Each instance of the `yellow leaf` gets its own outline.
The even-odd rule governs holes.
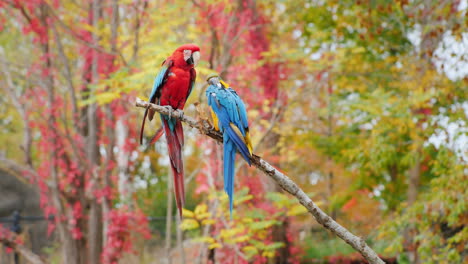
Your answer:
[[[212,215],[208,212],[204,212],[206,213],[198,214],[197,213],[196,218],[200,220],[206,219],[207,218],[211,216]]]
[[[234,239],[234,242],[239,243],[245,242],[249,240],[250,238],[251,237],[247,235],[243,235],[243,236],[238,237]]]
[[[199,223],[196,220],[192,219],[184,219],[180,225],[180,228],[183,230],[191,230],[195,229],[199,227]]]
[[[189,210],[188,210],[184,208],[182,208],[182,216],[185,217],[194,218],[195,216],[195,214]]]
[[[237,228],[225,229],[221,230],[220,235],[220,237],[225,239],[230,238],[237,234],[241,233],[245,230],[244,229],[243,227],[239,227]]]
[[[205,237],[194,238],[193,241],[198,242],[208,243],[211,244],[216,242],[214,238],[207,236],[203,236]]]
[[[212,225],[216,223],[215,220],[211,219],[205,219],[203,220],[202,221],[202,225]]]
[[[101,105],[104,104],[109,103],[116,99],[120,97],[120,95],[119,93],[111,92],[103,92],[96,95],[96,99],[97,103]]]
[[[194,212],[196,216],[201,215],[199,214],[203,214],[207,212],[207,205],[205,204],[201,204],[197,205]]]
[[[262,256],[269,258],[273,258],[275,256],[275,252],[273,251],[264,251],[262,254]]]
[[[251,257],[257,254],[258,254],[258,249],[256,247],[252,246],[246,246],[242,248],[242,251],[249,257]]]
[[[217,243],[212,243],[214,244],[210,244],[208,248],[211,249],[220,248],[221,246],[221,244]]]
[[[253,219],[248,217],[244,217],[246,218],[242,218],[241,221],[244,223],[252,223],[253,221]]]
[[[289,209],[287,213],[288,216],[294,216],[302,214],[307,213],[307,209],[303,206],[299,204],[296,204]]]

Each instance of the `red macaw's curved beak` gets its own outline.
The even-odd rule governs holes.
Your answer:
[[[185,50],[184,53],[184,60],[188,63],[186,64],[197,66],[198,62],[200,58],[200,52],[198,51],[192,52],[188,50]]]

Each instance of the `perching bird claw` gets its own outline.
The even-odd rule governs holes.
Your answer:
[[[174,112],[174,114],[176,114],[179,119],[182,119],[184,116],[184,112],[182,110],[178,109],[177,108]]]
[[[169,112],[168,115],[168,119],[171,120],[173,112],[174,112],[174,109],[169,105],[163,105],[165,106],[161,106],[163,107]]]

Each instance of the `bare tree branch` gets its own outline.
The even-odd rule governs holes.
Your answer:
[[[0,167],[11,171],[18,175],[24,175],[26,179],[31,180],[31,176],[33,179],[37,179],[37,172],[27,165],[22,165],[12,160],[0,155],[0,164],[2,164]]]
[[[385,264],[379,257],[366,243],[364,239],[353,234],[335,221],[318,207],[305,193],[301,188],[286,175],[276,169],[266,161],[257,155],[253,155],[252,164],[275,181],[280,187],[292,195],[310,212],[317,222],[343,240],[357,251],[371,264]],[[152,109],[164,115],[168,115],[181,121],[198,130],[203,134],[214,139],[219,142],[223,142],[222,134],[212,129],[208,122],[202,120],[199,122],[191,117],[181,115],[179,111],[171,111],[167,106],[161,106],[149,103],[137,98],[136,101],[136,106],[144,108],[150,107]]]
[[[55,24],[52,23],[52,26],[51,26],[54,37],[57,44],[58,52],[59,57],[62,62],[64,70],[64,76],[66,80],[68,88],[68,92],[70,93],[70,97],[72,105],[73,116],[72,116],[74,128],[78,131],[78,112],[79,114],[78,107],[77,98],[73,82],[73,78],[72,71],[70,65],[69,60],[65,54],[64,48],[62,44],[62,41],[60,37],[56,28]]]

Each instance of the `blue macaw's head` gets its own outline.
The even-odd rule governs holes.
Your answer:
[[[217,86],[217,87],[226,89],[229,88],[229,85],[225,82],[217,75],[210,75],[207,79],[208,84],[211,85]]]

